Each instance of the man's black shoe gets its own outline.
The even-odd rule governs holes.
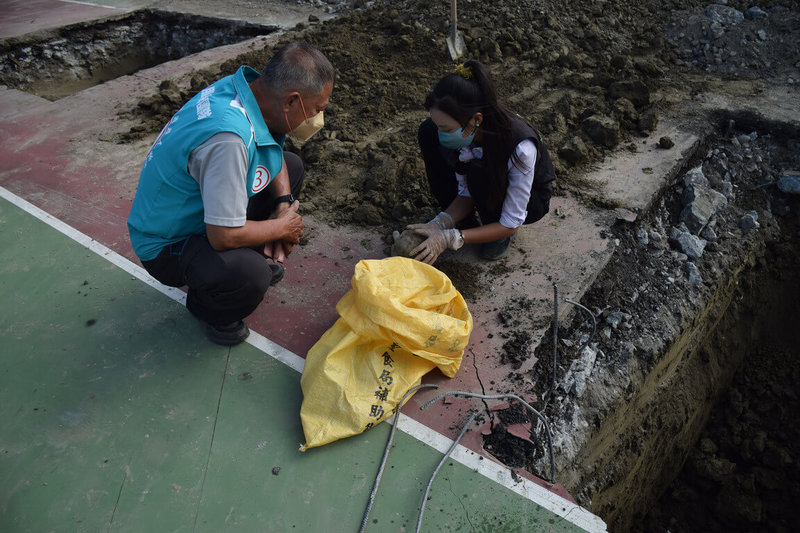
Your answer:
[[[282,264],[278,263],[269,263],[269,269],[270,267],[272,277],[271,278],[270,285],[275,285],[282,280],[284,276],[285,270]]]
[[[207,337],[213,342],[217,344],[228,346],[239,344],[247,338],[250,332],[248,327],[240,320],[230,324],[217,326],[203,322]]]

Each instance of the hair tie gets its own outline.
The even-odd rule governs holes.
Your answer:
[[[468,66],[466,66],[462,63],[455,68],[454,73],[459,75],[469,80],[474,79],[474,74],[472,68]]]

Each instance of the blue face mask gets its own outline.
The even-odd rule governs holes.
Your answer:
[[[467,146],[472,143],[475,133],[474,128],[472,133],[466,137],[463,137],[463,127],[453,132],[438,131],[438,136],[440,144],[446,148],[453,149],[459,149]]]

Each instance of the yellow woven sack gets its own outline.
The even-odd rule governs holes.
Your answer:
[[[473,325],[472,318],[463,298],[444,274],[432,266],[405,257],[392,257],[380,260],[362,260],[356,266],[351,289],[337,304],[338,320],[308,352],[301,380],[303,395],[301,419],[306,439],[301,451],[363,432],[390,416],[407,391],[420,383],[423,375],[437,366],[447,377],[453,377],[459,368]]]

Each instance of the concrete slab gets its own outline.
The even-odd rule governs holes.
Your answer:
[[[698,95],[697,100],[702,108],[711,111],[722,109],[727,109],[726,115],[737,120],[741,127],[756,127],[757,123],[773,122],[766,125],[768,130],[770,125],[779,125],[784,131],[778,132],[783,135],[797,136],[800,131],[800,108],[797,104],[796,88],[789,86],[769,86],[760,88],[757,92],[750,91],[739,98],[734,99],[709,91]]]
[[[701,140],[696,134],[681,127],[679,123],[668,120],[662,120],[655,131],[645,140],[629,143],[630,149],[621,150],[599,164],[597,168],[586,174],[586,178],[601,185],[603,193],[608,199],[618,202],[622,207],[635,212],[646,212],[660,191],[678,175],[684,163],[700,145]],[[669,137],[675,144],[672,148],[664,149],[657,146],[658,140],[662,137]]]
[[[273,26],[288,29],[307,21],[312,15],[323,21],[337,15],[330,11],[325,4],[303,3],[286,0],[231,0],[227,1],[161,0],[112,0],[90,1],[64,0],[4,0],[2,4],[3,14],[0,20],[0,39],[16,37],[29,33],[56,28],[72,24],[96,20],[140,9],[150,9],[175,12]]]
[[[298,2],[290,0],[228,0],[224,1],[212,0],[199,1],[195,0],[162,0],[153,3],[151,7],[155,9],[178,12],[253,23],[272,25],[286,29],[294,28],[298,23],[308,22],[309,16],[313,15],[320,20],[325,20],[336,16],[336,12],[329,12],[330,6],[322,2],[315,3]]]

